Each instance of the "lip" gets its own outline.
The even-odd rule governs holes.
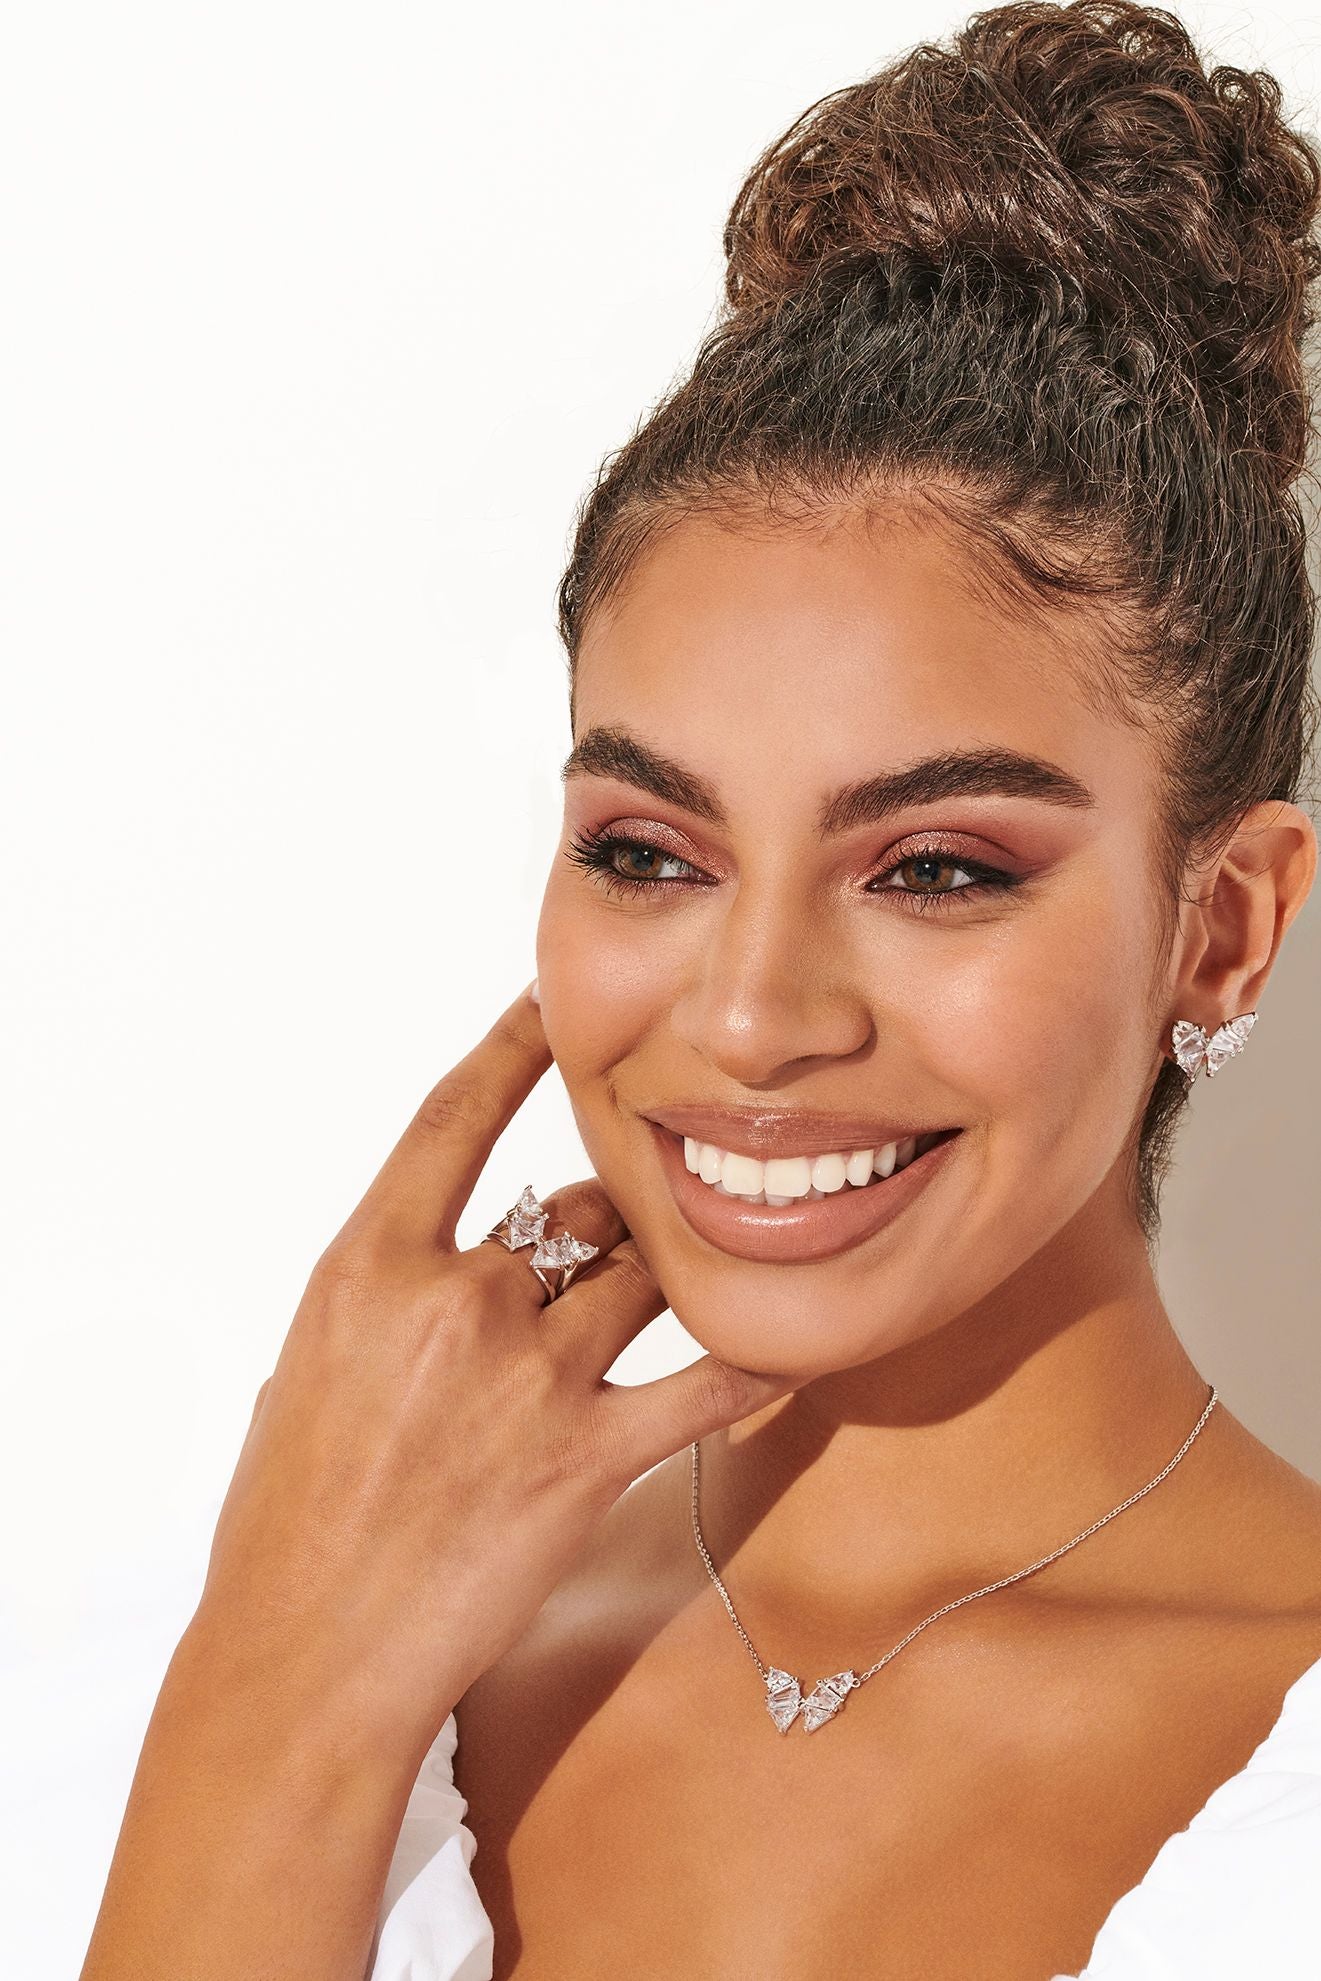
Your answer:
[[[938,1173],[961,1131],[955,1130],[889,1178],[877,1178],[863,1189],[847,1186],[818,1200],[802,1200],[790,1206],[757,1205],[720,1194],[687,1169],[681,1137],[652,1119],[647,1119],[676,1206],[692,1230],[714,1247],[735,1257],[764,1262],[806,1262],[830,1257],[856,1246],[891,1224]]]
[[[880,1122],[874,1117],[773,1108],[762,1109],[676,1104],[641,1111],[646,1119],[683,1136],[764,1161],[775,1157],[808,1156],[882,1146],[933,1131],[929,1124]]]

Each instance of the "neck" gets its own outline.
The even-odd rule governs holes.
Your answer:
[[[1060,1235],[986,1299],[933,1334],[869,1363],[824,1376],[701,1443],[700,1517],[704,1537],[745,1625],[775,1642],[807,1635],[838,1646],[872,1641],[885,1618],[903,1628],[930,1609],[1047,1554],[1147,1482],[1177,1452],[1206,1402],[1208,1389],[1179,1342],[1161,1301],[1145,1242],[1133,1223],[1095,1199]],[[1128,1515],[1106,1531],[1116,1537]]]

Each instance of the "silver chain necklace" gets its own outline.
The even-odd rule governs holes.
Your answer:
[[[1030,1577],[1072,1550],[1159,1485],[1182,1460],[1206,1424],[1218,1400],[1214,1386],[1193,1429],[1173,1457],[1149,1482],[1057,1549],[1021,1569],[943,1605],[922,1620],[868,1670],[859,1675],[850,1668],[818,1681],[810,1694],[804,1695],[799,1680],[784,1669],[765,1666],[738,1618],[732,1602],[704,1543],[698,1517],[700,1459],[699,1440],[692,1441],[692,1526],[698,1550],[736,1628],[766,1684],[768,1710],[777,1728],[784,1733],[801,1709],[804,1729],[810,1733],[836,1714],[851,1691],[879,1672],[934,1621],[963,1605]]]

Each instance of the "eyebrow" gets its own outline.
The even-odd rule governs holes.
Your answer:
[[[817,830],[822,839],[882,821],[894,812],[959,796],[997,795],[1030,798],[1078,810],[1095,805],[1094,793],[1076,777],[1048,760],[1006,748],[984,747],[937,753],[840,787],[825,800],[818,813]],[[560,770],[563,781],[577,775],[600,775],[631,784],[666,802],[673,803],[723,830],[730,824],[715,788],[705,779],[657,751],[624,727],[593,727],[577,742]]]

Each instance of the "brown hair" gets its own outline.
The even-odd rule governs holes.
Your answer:
[[[557,602],[572,684],[587,615],[609,601],[659,533],[692,514],[806,523],[840,504],[903,503],[958,531],[988,585],[1025,611],[1080,602],[1098,634],[1093,678],[1108,707],[1157,726],[1168,776],[1160,851],[1171,941],[1187,858],[1220,846],[1255,801],[1297,798],[1317,720],[1309,674],[1315,611],[1298,483],[1307,466],[1313,411],[1304,351],[1321,252],[1314,229],[1321,193],[1318,150],[1282,119],[1280,86],[1268,72],[1204,66],[1176,15],[1128,0],[1018,1],[975,14],[946,44],[920,43],[873,76],[820,98],[759,157],[737,194],[724,231],[726,307],[683,380],[604,464],[582,503]],[[1150,1241],[1186,1080],[1168,1059],[1151,1087],[1135,1145],[1134,1206]]]

